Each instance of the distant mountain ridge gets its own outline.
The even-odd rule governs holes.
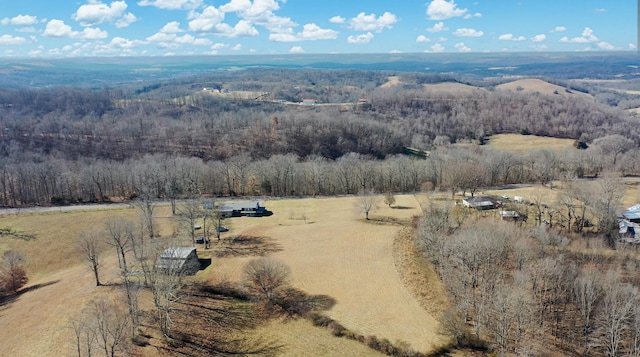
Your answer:
[[[212,56],[174,57],[109,57],[54,59],[22,59],[8,58],[0,59],[0,86],[13,88],[25,86],[35,87],[65,85],[97,88],[135,82],[167,79],[218,71],[230,71],[254,68],[323,69],[342,69],[387,71],[394,72],[415,72],[476,77],[547,76],[559,79],[592,78],[601,79],[630,79],[640,77],[640,59],[636,52],[551,53],[475,53],[469,54],[433,53],[381,54],[335,54]]]

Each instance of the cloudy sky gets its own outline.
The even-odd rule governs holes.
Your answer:
[[[4,0],[0,12],[0,57],[31,57],[136,56],[258,54],[315,53],[452,52],[591,51],[635,51],[637,44],[637,0],[321,0],[77,0]]]

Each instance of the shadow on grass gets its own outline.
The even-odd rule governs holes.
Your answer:
[[[210,258],[198,258],[200,266],[199,270],[204,270],[209,267],[212,263],[212,259]]]
[[[404,210],[415,209],[415,207],[407,206],[398,206],[394,205],[390,207],[393,209]]]
[[[170,355],[201,356],[209,355],[224,356],[276,356],[282,354],[284,346],[276,340],[253,335],[252,330],[269,322],[268,317],[245,296],[239,299],[243,291],[235,290],[229,286],[220,287],[214,286],[189,286],[183,291],[184,295],[176,305],[172,314],[173,328],[165,340],[161,344],[153,343],[154,347]],[[146,327],[155,329],[153,319],[154,313],[146,314]]]
[[[0,293],[0,307],[6,306],[10,304],[16,300],[21,296],[29,292],[48,286],[55,284],[59,282],[59,280],[55,280],[44,283],[29,286],[18,291],[14,294],[10,294],[4,295]]]
[[[219,258],[222,257],[232,257],[255,256],[265,256],[282,250],[282,247],[269,238],[256,236],[237,236],[222,241],[215,247],[216,249],[215,256]]]

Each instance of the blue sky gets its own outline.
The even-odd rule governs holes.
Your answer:
[[[637,0],[331,0],[316,1],[306,0],[93,0],[5,0],[0,11],[0,57],[52,58],[94,56],[138,56],[325,53],[462,52],[589,51],[635,51],[637,47]]]

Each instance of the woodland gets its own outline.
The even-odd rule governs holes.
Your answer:
[[[475,185],[488,186],[528,182],[545,182],[565,176],[595,177],[604,169],[621,169],[624,175],[636,175],[640,169],[636,161],[640,133],[634,116],[624,109],[640,104],[640,98],[608,88],[574,82],[563,83],[566,91],[588,91],[595,99],[494,90],[504,79],[455,78],[449,74],[399,73],[401,85],[384,86],[391,71],[252,69],[143,84],[93,90],[75,87],[0,89],[0,185],[2,189],[0,204],[6,206],[43,205],[127,200],[151,189],[158,198],[181,197],[189,194],[282,196],[352,194],[363,190],[413,192],[426,183],[437,189],[448,189],[461,184],[446,182],[446,171],[474,165]],[[578,149],[562,154],[552,152],[532,153],[499,152],[483,146],[494,134],[513,133],[575,139]],[[478,90],[457,93],[426,91],[421,86],[432,83],[459,83],[466,79],[466,85]],[[418,160],[408,154],[432,152],[428,159]],[[304,98],[313,98],[319,104],[311,106],[298,105]],[[214,90],[228,95],[211,95]]]

